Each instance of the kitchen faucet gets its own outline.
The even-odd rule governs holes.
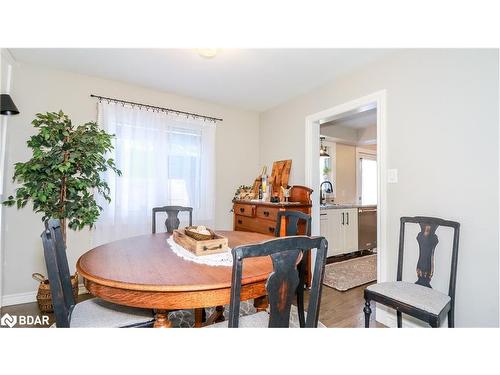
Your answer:
[[[326,200],[323,190],[323,185],[326,184],[330,186],[328,187],[327,188],[326,193],[332,193],[333,191],[333,186],[331,182],[327,180],[325,181],[323,181],[320,185],[320,204],[324,204]]]

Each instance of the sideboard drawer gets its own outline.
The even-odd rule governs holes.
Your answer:
[[[265,219],[269,220],[276,221],[279,210],[278,208],[268,207],[264,206],[260,206],[256,208],[256,216]]]
[[[254,232],[265,234],[274,235],[276,227],[276,222],[271,220],[266,220],[255,218],[251,218],[240,215],[235,215],[235,230],[238,230]]]
[[[255,205],[245,204],[234,204],[234,212],[236,215],[240,215],[250,217],[254,217],[255,215],[256,206]]]

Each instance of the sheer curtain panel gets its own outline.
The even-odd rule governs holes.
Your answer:
[[[99,205],[104,208],[93,232],[93,244],[98,245],[115,240],[151,232],[151,211],[154,206],[177,205],[193,207],[193,224],[213,227],[215,202],[215,125],[211,122],[179,115],[143,109],[115,103],[98,103],[98,124],[108,132],[116,135],[112,156],[123,175],[119,176],[107,172],[104,176],[111,190],[111,204],[99,198]],[[160,215],[157,221],[159,227],[164,224]]]

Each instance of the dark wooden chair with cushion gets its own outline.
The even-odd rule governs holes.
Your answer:
[[[286,219],[286,236],[294,236],[298,234],[298,228],[299,222],[303,222],[305,226],[305,230],[304,232],[307,236],[311,236],[311,216],[305,213],[298,211],[279,211],[277,217],[277,222],[275,232],[275,236],[279,237],[281,231],[282,217],[284,216]]]
[[[365,327],[369,328],[369,321],[371,312],[370,301],[374,301],[397,310],[397,326],[402,328],[402,313],[410,315],[427,323],[432,327],[439,327],[448,313],[448,327],[454,327],[454,312],[456,277],[457,269],[460,223],[431,217],[401,217],[397,277],[397,281],[372,284],[364,290],[365,304],[364,310],[365,316]],[[440,226],[453,228],[453,240],[451,258],[451,268],[448,295],[432,289],[430,284],[434,271],[434,251],[439,241],[435,232]],[[405,234],[405,225],[408,223],[418,224],[421,229],[416,238],[419,245],[419,256],[416,271],[418,280],[414,283],[402,281]]]
[[[164,206],[162,207],[156,207],[152,209],[152,234],[156,233],[156,214],[159,212],[164,212],[167,214],[167,218],[165,222],[165,225],[168,233],[173,233],[173,230],[179,228],[180,222],[179,217],[178,219],[179,212],[189,212],[189,226],[192,226],[192,213],[193,209],[192,207],[172,206]]]
[[[65,328],[70,327],[92,327],[96,328],[105,327],[111,328],[140,327],[152,327],[154,320],[152,310],[133,308],[113,304],[98,298],[93,298],[76,304],[72,291],[69,268],[59,220],[51,219],[45,223],[46,228],[41,234],[49,280],[57,327]]]
[[[253,328],[278,327],[286,328],[290,326],[292,302],[303,278],[299,275],[300,271],[297,267],[297,263],[306,256],[310,249],[317,249],[314,273],[313,278],[305,324],[306,328],[316,328],[318,324],[319,311],[327,250],[327,240],[323,237],[293,236],[295,237],[284,237],[271,240],[258,244],[235,247],[232,251],[233,257],[233,264],[229,319],[223,322],[217,323],[209,327],[221,328],[228,327],[232,328],[241,327]],[[240,317],[240,296],[243,267],[243,260],[249,257],[271,256],[273,265],[273,271],[266,282],[266,289],[269,302],[269,313],[265,311],[250,315]]]

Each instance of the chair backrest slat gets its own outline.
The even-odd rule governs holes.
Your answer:
[[[238,327],[240,302],[241,282],[244,258],[271,256],[273,267],[273,271],[268,278],[266,286],[270,309],[269,327],[289,327],[291,304],[304,279],[303,274],[305,270],[304,263],[310,249],[317,249],[315,267],[310,295],[307,317],[305,327],[317,327],[323,277],[326,262],[327,242],[324,237],[293,236],[274,239],[259,244],[240,246],[233,249],[233,266],[230,307],[228,327]],[[300,262],[299,267],[296,266]]]
[[[178,229],[180,224],[180,221],[178,217],[179,212],[189,212],[189,226],[192,226],[192,213],[193,209],[192,207],[174,206],[164,206],[162,207],[156,207],[152,209],[152,234],[156,233],[156,214],[159,212],[164,212],[167,214],[167,218],[165,222],[165,225],[168,233],[173,233],[173,230]]]
[[[75,304],[74,296],[72,292],[71,279],[66,253],[66,249],[62,235],[60,221],[56,219],[51,219],[45,222],[46,229],[41,234],[44,251],[44,256],[47,268],[55,317],[57,327],[69,327],[71,312]]]
[[[433,217],[415,216],[417,217],[401,217],[400,222],[400,231],[397,278],[398,281],[402,281],[404,257],[405,227],[408,222],[420,225],[420,231],[416,237],[419,247],[419,256],[416,269],[418,280],[414,283],[431,288],[430,282],[434,274],[434,253],[439,240],[436,231],[440,226],[452,228],[454,232],[453,237],[452,253],[451,257],[449,291],[450,298],[454,299],[456,279],[460,223]]]
[[[291,305],[296,293],[297,288],[300,282],[299,273],[296,266],[302,253],[298,248],[294,250],[284,251],[277,253],[271,254],[273,265],[273,271],[269,277],[266,284],[266,289],[268,293],[268,298],[270,310],[270,317],[269,326],[274,327],[289,327],[289,322]]]

